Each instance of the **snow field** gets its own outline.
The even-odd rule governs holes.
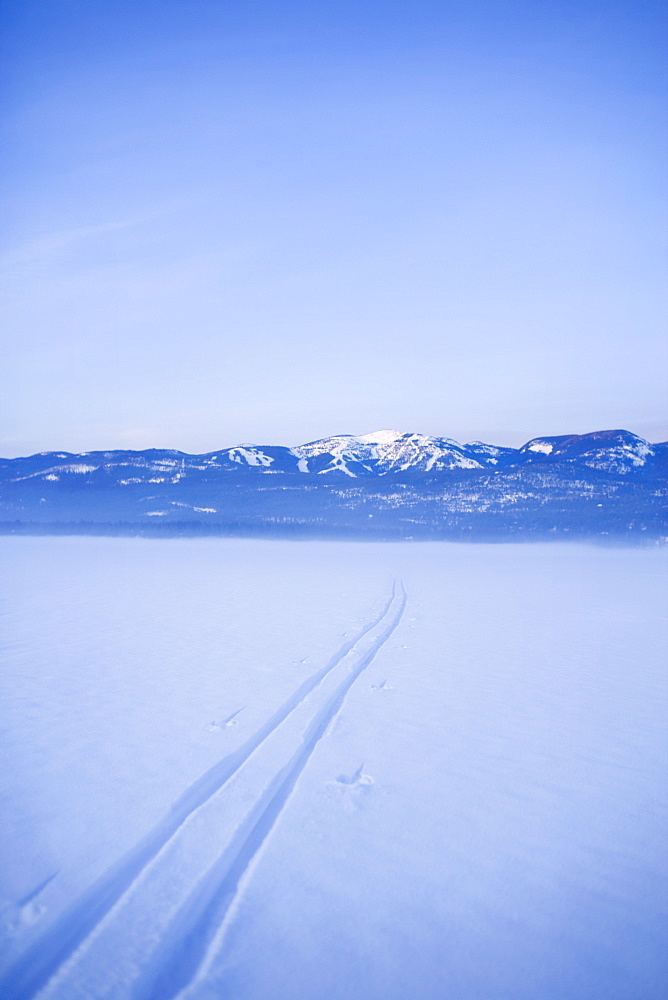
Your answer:
[[[16,581],[5,601],[5,797],[15,818],[3,835],[7,863],[3,885],[6,986],[3,996],[155,998],[384,998],[654,998],[662,994],[661,925],[666,877],[665,838],[665,552],[553,546],[345,545],[225,541],[149,542],[126,539],[5,539],[2,549]],[[141,865],[101,915],[85,905],[134,852]],[[405,580],[406,608],[399,588],[388,608],[392,575]],[[169,836],[142,853],[155,828]],[[225,762],[243,761],[222,784]],[[170,835],[168,827],[180,809],[188,814]]]

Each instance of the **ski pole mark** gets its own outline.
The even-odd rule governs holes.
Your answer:
[[[93,933],[100,923],[130,889],[144,871],[173,839],[189,818],[210,800],[279,726],[303,703],[306,698],[367,635],[383,621],[389,612],[396,595],[396,581],[393,580],[391,593],[381,612],[352,638],[342,645],[323,668],[308,677],[266,722],[236,750],[221,759],[187,788],[158,823],[132,848],[91,885],[19,958],[7,971],[0,981],[0,997],[4,1000],[31,1000]]]
[[[236,718],[245,708],[247,706],[243,706],[224,719],[220,721],[212,721],[209,725],[209,731],[220,730],[232,727],[237,725]]]
[[[58,869],[43,880],[25,896],[22,899],[18,900],[16,905],[19,907],[23,907],[33,902],[57,876],[60,870]]]
[[[386,679],[378,684],[373,684],[370,686],[372,690],[377,691],[393,691],[394,689],[392,685],[388,684]]]
[[[227,848],[191,893],[158,946],[147,969],[132,994],[132,1000],[184,1000],[189,988],[203,979],[223,941],[227,928],[229,914],[240,892],[241,884],[257,854],[262,848],[282,813],[299,778],[315,749],[339,711],[349,690],[395,630],[403,614],[408,597],[402,582],[398,609],[391,617],[388,625],[346,678],[341,682],[313,718],[304,735],[301,744],[288,762],[275,776],[248,816]],[[368,776],[362,774],[363,764],[352,780],[368,785]]]
[[[372,777],[364,772],[364,763],[362,763],[354,773],[355,774],[349,776],[341,773],[336,779],[337,783],[347,786],[367,786],[375,783]]]

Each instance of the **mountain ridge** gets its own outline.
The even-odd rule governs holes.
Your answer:
[[[194,455],[174,449],[116,450],[81,452],[45,452],[13,459],[0,459],[0,533],[57,532],[143,534],[249,534],[365,538],[440,538],[484,540],[564,537],[654,539],[668,538],[668,442],[653,444],[627,430],[617,429],[582,434],[533,437],[518,449],[476,441],[462,444],[450,438],[387,430],[361,435],[335,435],[292,447],[245,444]]]
[[[542,436],[531,439],[518,448],[494,445],[479,441],[462,444],[453,439],[416,433],[384,430],[362,435],[334,435],[295,446],[240,444],[204,453],[189,453],[174,449],[111,449],[82,452],[47,451],[10,459],[0,459],[0,470],[18,463],[39,464],[41,459],[58,459],[53,465],[67,471],[62,462],[67,459],[91,459],[105,465],[113,464],[116,456],[127,461],[141,457],[163,465],[173,459],[211,466],[237,466],[275,471],[325,474],[339,472],[354,478],[361,474],[386,474],[413,470],[422,472],[521,465],[536,461],[579,461],[593,468],[609,469],[623,473],[637,469],[666,453],[668,442],[651,443],[627,430],[616,429],[591,432],[579,435]],[[96,471],[85,462],[71,462],[77,472]]]

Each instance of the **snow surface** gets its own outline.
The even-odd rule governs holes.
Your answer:
[[[542,441],[535,441],[527,446],[528,451],[538,452],[546,454],[551,454],[554,449],[553,443]]]
[[[231,460],[241,464],[245,463],[251,466],[262,466],[266,467],[272,464],[273,458],[254,448],[250,447],[236,446],[238,447],[229,450],[228,454]]]
[[[390,429],[386,429],[358,436],[356,440],[371,444],[393,444],[406,435],[405,433]]]
[[[0,541],[4,561],[3,778],[0,996],[25,1000],[166,1000],[173,996],[203,1000],[339,1000],[427,1000],[652,1000],[664,995],[666,686],[664,674],[667,551],[548,546],[381,545],[243,541],[4,537]]]

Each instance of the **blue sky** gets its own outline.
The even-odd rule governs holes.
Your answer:
[[[660,3],[377,0],[289,2],[219,0],[5,0],[3,5],[2,274],[4,330],[1,454],[9,456],[44,450],[166,446],[196,453],[242,442],[296,443],[333,433],[363,433],[383,427],[514,445],[534,436],[622,426],[655,440],[668,438],[666,403],[664,25]]]

